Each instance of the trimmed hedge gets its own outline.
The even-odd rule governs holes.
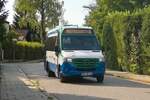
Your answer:
[[[4,58],[7,59],[12,60],[10,59],[14,59],[21,60],[19,59],[24,60],[29,60],[42,59],[43,57],[43,45],[37,42],[32,42],[20,41],[16,43],[7,43],[9,44],[5,45],[4,52],[5,50]]]
[[[90,16],[87,17],[87,24],[88,24],[93,27],[95,31],[96,31],[105,53],[106,60],[106,64],[108,68],[117,70],[133,72],[134,73],[142,74],[146,74],[150,75],[150,5],[144,8],[140,9],[136,9],[132,11],[116,11],[104,12],[99,9],[99,8],[94,10],[90,12]]]
[[[105,21],[103,29],[107,27],[105,27],[106,22],[110,27],[112,29],[111,32],[105,33],[104,31],[103,34],[104,35],[106,36],[102,39],[105,40],[105,38],[109,38],[109,40],[113,42],[114,40],[116,43],[117,44],[114,43],[112,44],[107,41],[103,41],[104,49],[109,46],[111,45],[110,51],[111,50],[116,50],[117,54],[110,52],[109,53],[106,49],[105,51],[107,55],[106,56],[107,63],[112,64],[107,66],[109,66],[109,68],[116,69],[114,65],[113,65],[114,61],[114,58],[107,60],[110,55],[112,56],[117,55],[115,56],[117,59],[117,63],[119,64],[118,68],[122,68],[120,69],[124,71],[129,71],[134,73],[143,74],[149,74],[150,76],[150,33],[149,35],[150,29],[150,7],[139,10],[138,10],[134,12],[113,12],[105,17]],[[109,33],[113,34],[115,39],[112,40],[112,36]],[[109,29],[105,30],[108,31]],[[114,66],[114,68],[112,67],[111,66]]]

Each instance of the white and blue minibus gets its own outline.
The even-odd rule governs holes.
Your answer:
[[[45,48],[45,56],[44,65],[46,70],[48,74],[48,76],[50,76],[54,75],[59,78],[61,82],[65,82],[68,77],[70,78],[79,77],[95,77],[97,80],[97,82],[103,82],[104,78],[105,70],[105,64],[104,57],[101,50],[100,45],[92,28],[90,27],[80,27],[76,25],[67,25],[63,26],[58,26],[55,28],[49,31],[48,32],[46,37]]]

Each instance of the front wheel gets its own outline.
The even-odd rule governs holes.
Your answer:
[[[62,75],[58,76],[60,77],[60,82],[66,82],[66,77],[65,77]]]
[[[55,76],[54,72],[53,72],[49,70],[48,73],[48,77],[54,77]]]
[[[44,68],[46,71],[47,73],[48,71],[48,63],[44,58]]]
[[[102,76],[97,76],[96,78],[98,83],[103,83],[104,78],[103,74]]]
[[[49,63],[47,61],[46,64],[45,69],[48,75],[48,77],[54,77],[55,76],[54,72],[52,72],[49,68]]]

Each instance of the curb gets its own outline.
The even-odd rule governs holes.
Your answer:
[[[46,93],[45,89],[40,86],[38,81],[30,79],[30,77],[28,77],[28,76],[19,66],[17,67],[21,70],[20,71],[24,76],[24,78],[25,76],[30,84],[31,84],[40,91],[43,95],[47,97],[47,100],[59,100],[53,95],[49,95],[51,94]]]
[[[132,73],[126,72],[112,71],[106,71],[106,75],[109,75],[123,78],[128,79],[129,79],[137,81],[146,83],[150,83],[150,76],[146,75],[137,75]]]
[[[2,72],[1,69],[2,71],[1,66],[1,61],[0,64],[0,82],[1,84]]]
[[[5,60],[1,62],[3,63],[32,63],[43,62],[43,59],[39,59],[37,60]]]

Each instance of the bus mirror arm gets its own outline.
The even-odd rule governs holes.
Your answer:
[[[57,46],[55,46],[55,52],[57,56],[58,56],[58,55],[60,52],[60,48]]]

